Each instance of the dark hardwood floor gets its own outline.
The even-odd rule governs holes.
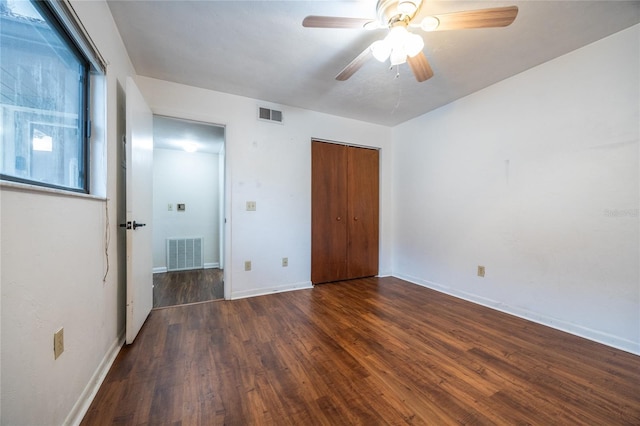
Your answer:
[[[372,278],[316,286],[316,288],[232,301],[222,301],[152,311],[135,343],[122,349],[84,419],[83,425],[127,424],[224,425],[344,425],[429,424],[640,425],[640,357],[392,278]]]
[[[197,269],[199,270],[178,271],[163,273],[157,273],[153,275],[153,307],[155,308],[188,304],[207,301],[224,299],[223,280],[223,271],[220,269]]]

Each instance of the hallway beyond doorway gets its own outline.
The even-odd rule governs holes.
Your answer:
[[[153,308],[157,308],[195,303],[220,299],[224,299],[223,286],[223,270],[215,268],[210,269],[204,269],[159,273],[153,274]]]

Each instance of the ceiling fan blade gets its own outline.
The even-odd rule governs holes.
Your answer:
[[[337,75],[335,79],[339,81],[344,81],[348,79],[357,71],[363,66],[365,62],[373,56],[372,52],[370,47],[368,47],[362,52],[353,60]]]
[[[439,31],[465,29],[480,28],[505,27],[511,24],[515,19],[518,13],[518,6],[505,7],[473,10],[450,13],[433,16],[439,21],[439,25],[433,31]]]
[[[365,24],[372,22],[372,19],[360,18],[339,17],[321,16],[312,16],[304,17],[303,24],[304,27],[315,28],[341,28],[345,29],[352,28],[363,28]]]
[[[430,78],[434,75],[433,71],[423,51],[419,53],[419,54],[413,57],[408,57],[407,61],[415,77],[418,82],[422,82]]]

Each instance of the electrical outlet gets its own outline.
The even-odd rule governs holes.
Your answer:
[[[251,271],[252,266],[251,261],[245,261],[244,264],[244,270],[247,271]]]
[[[247,201],[246,204],[246,211],[256,211],[257,206],[255,201]]]
[[[477,275],[480,277],[484,277],[485,275],[485,267],[483,266],[478,266],[477,271]]]
[[[64,332],[63,328],[60,328],[59,330],[54,333],[54,359],[56,359],[63,353],[64,349]]]
[[[288,267],[288,259],[287,257],[283,257],[282,260],[282,267]]]

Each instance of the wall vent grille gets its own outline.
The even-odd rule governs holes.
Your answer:
[[[203,258],[203,238],[198,237],[196,238],[171,238],[166,240],[167,248],[167,271],[175,271],[197,269],[201,269],[204,267]]]
[[[278,123],[283,124],[283,115],[282,111],[275,110],[262,107],[258,107],[258,117],[259,119]]]

